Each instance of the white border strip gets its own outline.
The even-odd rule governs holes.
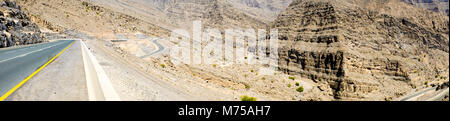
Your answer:
[[[107,77],[105,72],[98,62],[94,56],[89,50],[83,41],[78,39],[74,40],[79,40],[81,44],[82,52],[84,64],[87,83],[89,99],[91,101],[120,101],[120,99],[118,95],[113,87],[109,78]]]

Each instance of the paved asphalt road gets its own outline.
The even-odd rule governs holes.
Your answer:
[[[155,51],[151,53],[140,57],[141,58],[146,58],[151,56],[164,50],[165,49],[164,46],[162,46],[159,42],[158,44],[158,40],[161,40],[159,39],[154,39],[152,42],[156,45],[158,46],[158,50]]]
[[[51,59],[69,45],[74,41],[63,40],[62,41],[58,41],[46,43],[27,46],[24,47],[0,49],[0,96],[2,96],[22,81]]]

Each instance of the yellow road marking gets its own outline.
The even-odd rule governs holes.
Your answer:
[[[3,101],[14,92],[24,84],[30,79],[34,76],[49,64],[53,61],[68,48],[76,41],[73,41],[72,43],[65,48],[59,53],[46,63],[30,75],[24,80],[17,85],[2,96],[0,97],[0,101]]]

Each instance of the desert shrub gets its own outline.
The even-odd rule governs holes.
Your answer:
[[[245,89],[249,89],[251,87],[247,84],[244,84],[245,88]]]
[[[391,99],[389,98],[385,98],[385,101],[391,101]]]
[[[305,91],[304,90],[303,86],[301,86],[297,88],[296,91],[301,93],[301,92]]]
[[[292,80],[295,80],[295,77],[291,76],[287,77]]]
[[[84,6],[89,6],[89,4],[87,2],[83,1],[82,4]]]
[[[246,95],[242,96],[241,97],[241,101],[257,101],[257,98],[253,97],[250,97]]]

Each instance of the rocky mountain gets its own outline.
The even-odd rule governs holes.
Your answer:
[[[229,1],[226,1],[234,7],[250,16],[258,19],[268,23],[272,22],[282,11],[284,11],[287,6],[293,1],[291,0],[227,0]]]
[[[296,0],[271,24],[271,28],[277,28],[280,32],[279,61],[280,70],[291,75],[298,75],[312,80],[318,84],[311,92],[306,94],[302,100],[390,100],[403,95],[410,90],[423,87],[429,83],[439,83],[446,80],[439,79],[440,75],[443,75],[449,66],[449,20],[447,16],[413,7],[395,0],[341,0],[337,1],[329,0]]]
[[[8,47],[18,45],[22,45],[38,43],[42,42],[42,39],[40,33],[41,33],[39,27],[34,23],[30,22],[30,19],[16,2],[12,2],[8,0],[4,0],[0,1],[0,48]]]
[[[95,0],[91,0],[96,3],[114,8],[128,14],[134,14],[136,17],[151,21],[169,29],[182,28],[190,29],[194,20],[202,20],[205,26],[220,28],[231,28],[235,27],[244,28],[252,28],[264,26],[275,19],[277,15],[287,7],[292,0],[115,0],[111,1]]]
[[[447,0],[401,0],[401,1],[415,6],[420,7],[437,12],[445,13],[445,14],[449,15],[449,1]]]
[[[94,4],[85,0],[63,0],[65,1],[57,0],[14,0],[24,8],[24,9],[29,15],[32,21],[36,23],[41,27],[51,30],[54,32],[61,32],[67,30],[72,30],[88,32],[98,36],[105,36],[111,34],[109,33],[135,32],[139,31],[148,35],[161,36],[168,36],[169,30],[162,28],[156,23],[146,21],[151,19],[143,19],[117,12],[119,10],[112,10],[108,8]]]
[[[205,27],[218,28],[222,29],[225,28],[237,28],[235,27],[244,28],[256,28],[265,24],[261,21],[251,17],[236,9],[231,5],[221,0],[210,0],[206,1],[202,0],[198,1],[188,0],[177,0],[172,3],[168,4],[164,12],[167,16],[169,21],[173,21],[180,26],[188,26],[192,25],[192,21],[198,20],[202,21]]]
[[[188,30],[192,30],[192,21],[198,20],[202,20],[204,27],[223,28],[260,28],[264,27],[278,15],[289,4],[291,0],[256,0],[252,3],[257,5],[253,5],[249,3],[232,0],[139,0],[69,0],[65,1],[51,0],[47,1],[31,0],[21,1],[23,0],[16,0],[17,3],[27,8],[30,14],[30,18],[41,26],[56,31],[62,31],[66,29],[74,29],[96,33],[101,32],[124,32],[129,31],[133,32],[137,31],[156,36],[168,36],[169,31],[180,28]]]

